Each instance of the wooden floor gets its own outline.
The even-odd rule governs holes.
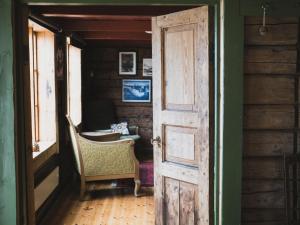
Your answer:
[[[55,213],[50,213],[45,219],[44,225],[154,225],[154,209],[153,196],[152,192],[148,190],[144,190],[145,196],[138,197],[134,197],[132,191],[120,190],[113,191],[98,191],[91,194],[90,200],[80,201],[77,193],[67,193],[56,205]]]

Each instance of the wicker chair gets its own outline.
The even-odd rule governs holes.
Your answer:
[[[108,137],[107,135],[103,135],[93,140],[88,139],[88,137],[83,137],[78,133],[69,116],[66,116],[68,120],[72,144],[76,162],[77,170],[80,175],[81,181],[80,194],[80,198],[83,199],[86,189],[86,185],[90,182],[94,181],[129,178],[133,178],[135,183],[134,195],[137,196],[140,188],[139,167],[139,163],[134,154],[134,141],[130,139],[121,140],[107,141]],[[116,135],[109,134],[111,139],[116,139]],[[101,141],[102,137],[105,141]]]

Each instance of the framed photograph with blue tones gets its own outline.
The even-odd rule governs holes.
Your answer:
[[[136,52],[119,52],[119,74],[122,75],[136,75]]]
[[[129,79],[125,79],[123,80],[122,93],[122,98],[123,102],[151,102],[151,80],[137,80]]]

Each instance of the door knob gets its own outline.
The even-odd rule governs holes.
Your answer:
[[[161,139],[158,135],[154,140],[152,137],[151,142],[152,145],[157,144],[159,148],[161,145]]]

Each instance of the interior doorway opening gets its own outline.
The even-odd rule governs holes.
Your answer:
[[[137,207],[137,213],[131,215],[134,222],[129,224],[140,224],[138,215],[143,215],[145,224],[154,224],[154,201],[149,191],[153,185],[153,149],[151,143],[153,136],[153,106],[154,100],[152,94],[154,86],[151,75],[152,39],[151,17],[158,16],[190,9],[197,6],[166,6],[135,6],[125,7],[97,6],[90,7],[76,6],[30,6],[30,18],[51,29],[55,26],[59,32],[55,36],[55,72],[57,88],[56,89],[57,123],[59,150],[51,155],[39,166],[34,174],[36,187],[56,183],[50,191],[46,199],[36,211],[38,223],[52,218],[56,225],[58,220],[63,223],[83,221],[82,217],[95,217],[96,214],[89,213],[90,209],[96,211],[98,206],[105,204],[124,207],[123,214],[127,214],[126,207]],[[83,199],[90,197],[94,200],[81,202],[76,192],[73,193],[74,185],[67,191],[63,191],[76,174],[77,166],[74,162],[77,156],[73,154],[74,144],[74,139],[69,133],[68,123],[65,116],[72,114],[71,105],[75,110],[71,121],[78,117],[75,104],[69,98],[78,99],[79,89],[71,89],[71,84],[77,85],[81,82],[82,121],[76,122],[75,132],[80,131],[84,138],[96,141],[94,136],[98,136],[107,130],[116,129],[126,137],[122,138],[134,140],[134,152],[139,164],[139,173],[142,189],[144,188],[146,195],[135,200],[131,192],[118,191],[112,195],[104,191],[98,191],[96,195],[87,196],[84,192]],[[71,211],[81,207],[83,214],[60,214],[63,218],[51,217],[48,211],[59,196],[71,205]],[[132,179],[122,181],[118,178],[132,178],[128,174],[117,177],[113,176],[107,181],[96,182],[106,189],[118,188],[124,191],[124,187],[132,189],[133,185]],[[194,102],[189,102],[190,98],[183,97],[180,101],[185,107],[181,108],[180,104],[167,105],[171,111],[189,111],[191,106],[193,113],[198,111],[198,97],[195,97]],[[191,136],[197,137],[198,133],[197,128],[182,128],[178,129],[172,125],[172,129],[167,128],[165,132],[170,132],[173,136],[179,132],[187,136],[182,140],[183,144]],[[76,80],[71,82],[72,69],[77,77],[79,69],[73,70],[79,64],[79,60],[72,60],[76,64],[69,63],[76,48],[81,49],[81,81]],[[115,214],[98,211],[96,222],[106,222],[113,225],[112,221],[117,220]],[[196,167],[198,162],[192,162],[191,155],[177,155],[177,157],[186,157],[190,159],[185,161],[175,159],[176,157],[165,159],[184,165]],[[182,191],[195,192],[194,187],[188,185],[186,179],[181,185],[186,189]],[[190,89],[194,91],[193,83],[199,81],[198,78],[187,84],[186,90]],[[122,196],[136,202],[135,206],[127,205]],[[88,189],[98,189],[97,184],[92,184]],[[62,210],[66,209],[65,205],[56,205]],[[121,137],[109,136],[115,141]],[[155,138],[154,143],[159,144],[159,139]],[[169,188],[173,188],[173,183],[169,183]],[[198,144],[199,140],[195,138],[194,143]],[[194,57],[194,53],[185,57]],[[170,102],[179,100],[170,98]],[[169,80],[170,84],[179,85]],[[178,137],[173,137],[175,142]],[[191,71],[185,71],[188,75]],[[87,202],[94,204],[90,206]],[[187,80],[183,79],[183,83]]]

